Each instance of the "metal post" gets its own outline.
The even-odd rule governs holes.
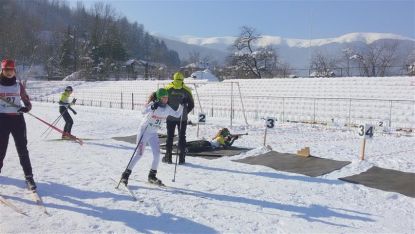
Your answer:
[[[132,109],[133,111],[134,109],[134,95],[132,92],[131,97],[131,102],[132,104],[131,103]]]
[[[121,91],[121,103],[120,106],[122,110],[123,108],[123,94]]]
[[[203,113],[203,109],[200,101],[200,97],[199,97],[196,84],[194,82],[195,91],[198,101],[199,107],[201,112]],[[194,112],[194,109],[193,110]]]
[[[230,126],[232,129],[233,113],[233,82],[231,82],[231,104],[230,119]]]
[[[246,125],[248,126],[249,125],[247,119],[244,106],[244,102],[243,101],[241,92],[239,83],[238,81],[237,85],[239,92],[240,99],[241,101],[242,109]]]
[[[267,132],[268,127],[266,125],[265,127],[264,140],[264,146],[266,146],[266,142]]]
[[[349,99],[349,111],[348,109],[349,113],[348,121],[349,123],[349,127],[351,127],[351,111],[352,99]]]
[[[256,102],[255,117],[256,120],[258,120],[259,116],[258,115],[258,111],[259,97],[255,98],[257,99]]]
[[[286,121],[285,120],[285,114],[284,116],[285,112],[285,99],[283,96],[282,101],[282,122]]]
[[[314,105],[313,110],[314,108],[313,113],[313,124],[316,123],[316,100],[314,97]]]
[[[213,117],[214,116],[213,111],[213,95],[211,95],[211,117]]]
[[[391,99],[390,102],[390,106],[389,121],[389,129],[391,127],[392,115],[392,105],[393,101]]]

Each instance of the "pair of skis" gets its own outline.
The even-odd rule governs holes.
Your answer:
[[[121,185],[129,195],[133,201],[144,202],[144,200],[143,199],[139,199],[134,192],[133,189],[129,188],[131,187],[127,185],[126,184],[117,182],[115,179],[111,178],[114,182]],[[156,186],[164,188],[168,188],[167,186],[162,183],[160,184],[158,184],[146,182],[147,183]],[[115,187],[115,189],[120,190],[120,188],[119,187]]]
[[[45,214],[49,216],[51,216],[44,205],[43,201],[41,197],[37,192],[36,190],[31,191],[31,189],[29,192],[32,199],[36,204],[42,211]],[[22,210],[18,207],[12,202],[11,201],[0,194],[0,203],[1,203],[10,208],[21,215],[28,216],[27,213]]]
[[[38,117],[34,115],[29,112],[25,113],[35,118],[48,126],[54,130],[60,133],[64,136],[68,138],[70,140],[72,140],[80,144],[81,145],[83,145],[83,143],[82,139],[80,139],[74,136],[69,133],[65,132],[62,130],[53,125]],[[2,96],[0,96],[0,100],[1,100],[14,107],[18,108],[22,107],[12,102],[6,98]]]

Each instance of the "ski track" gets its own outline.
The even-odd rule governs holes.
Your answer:
[[[277,171],[263,166],[256,166],[233,162],[232,160],[267,152],[263,146],[263,130],[261,122],[253,123],[249,130],[249,135],[237,140],[236,145],[255,148],[245,154],[213,160],[187,157],[187,165],[177,167],[176,182],[172,182],[174,165],[160,164],[158,176],[169,187],[163,188],[145,183],[152,159],[151,149],[147,147],[144,156],[134,169],[130,184],[139,199],[144,199],[143,203],[133,202],[127,192],[114,189],[116,185],[110,178],[119,178],[130,158],[135,146],[124,142],[114,140],[110,137],[136,134],[142,115],[137,111],[76,106],[78,115],[74,116],[73,134],[79,137],[95,139],[85,141],[84,147],[69,141],[50,141],[39,138],[46,126],[29,116],[25,116],[28,128],[29,151],[39,192],[51,217],[44,215],[24,189],[23,173],[11,138],[0,180],[0,192],[14,204],[27,213],[28,217],[19,214],[0,204],[0,233],[217,233],[415,233],[415,199],[396,193],[387,192],[341,181],[336,178],[360,173],[374,165],[386,168],[411,172],[415,172],[414,137],[378,134],[369,142],[365,161],[358,160],[359,141],[354,130],[316,125],[296,124],[281,124],[269,133],[267,143],[276,151],[292,153],[305,145],[309,146],[314,156],[353,162],[342,169],[317,178]],[[51,122],[58,116],[58,106],[51,104],[34,103],[33,113]],[[224,123],[219,119],[210,119],[210,123],[200,127],[201,136],[211,137]],[[196,127],[188,127],[188,140],[196,139]],[[230,132],[242,132],[247,131],[240,122]],[[48,138],[55,139],[61,137],[53,131]]]

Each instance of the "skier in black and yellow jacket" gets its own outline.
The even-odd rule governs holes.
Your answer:
[[[185,162],[186,133],[187,123],[187,117],[188,113],[192,111],[194,107],[194,102],[192,94],[191,89],[184,84],[184,75],[180,72],[176,72],[173,77],[173,81],[164,88],[168,91],[168,105],[176,111],[182,102],[184,106],[183,113],[181,118],[177,118],[170,116],[166,119],[167,129],[166,152],[162,160],[163,162],[171,164],[172,162],[172,155],[173,139],[175,130],[177,125],[179,138],[178,144],[179,148],[179,164],[184,164]]]
[[[68,108],[70,110],[76,115],[77,113],[76,111],[72,109],[71,105],[75,105],[76,99],[74,98],[71,103],[70,101],[69,103],[69,98],[73,91],[73,89],[71,86],[67,86],[61,96],[59,102],[59,111],[65,121],[64,132],[71,134],[71,130],[73,125],[73,120],[71,116],[68,112]],[[69,138],[67,134],[63,134],[61,139],[67,139]]]

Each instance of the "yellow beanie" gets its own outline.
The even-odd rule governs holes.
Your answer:
[[[183,81],[184,79],[184,77],[182,73],[180,72],[176,72],[173,77],[173,80],[176,81],[176,80]]]

